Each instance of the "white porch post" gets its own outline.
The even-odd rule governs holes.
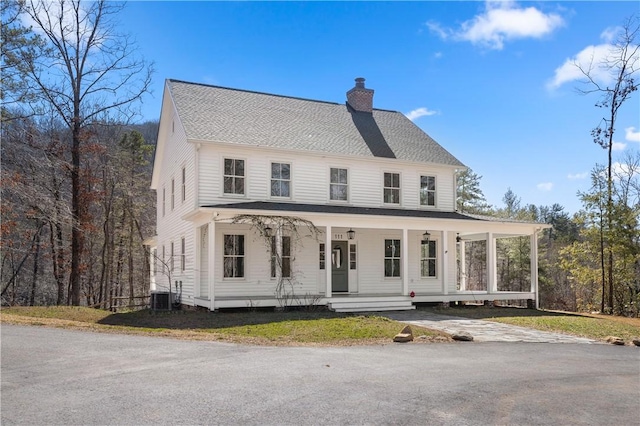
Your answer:
[[[202,227],[197,225],[194,229],[194,270],[193,274],[194,280],[194,297],[199,297],[201,289],[200,287],[201,283],[201,251],[202,247],[201,240]]]
[[[460,249],[460,291],[466,291],[466,244],[464,241],[460,241],[459,245]]]
[[[448,282],[449,278],[448,261],[448,231],[443,231],[442,234],[442,292],[445,296],[448,294]]]
[[[492,293],[497,292],[497,269],[496,246],[496,241],[494,237],[492,232],[488,232],[486,239],[486,257],[487,279],[487,293]]]
[[[149,251],[150,261],[149,263],[150,267],[149,274],[150,272],[150,291],[156,291],[156,273],[157,265],[156,267],[157,258],[156,260],[157,253],[157,249],[154,245],[154,247],[149,247]]]
[[[327,225],[325,231],[325,262],[326,282],[325,297],[329,299],[332,295],[332,262],[331,253],[332,229],[330,225]]]
[[[408,232],[408,228],[402,228],[402,252],[401,256],[402,260],[402,295],[407,296],[409,293],[409,253]]]
[[[209,309],[214,311],[214,299],[215,299],[214,295],[215,287],[214,283],[215,277],[215,269],[216,251],[215,238],[216,230],[215,221],[209,221],[208,238],[208,290],[210,305]]]
[[[538,244],[537,231],[536,229],[530,237],[530,248],[531,276],[531,291],[535,293],[535,305],[536,309],[539,309],[538,281]]]

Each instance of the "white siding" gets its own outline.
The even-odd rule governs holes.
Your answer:
[[[438,166],[428,166],[411,163],[402,163],[395,160],[386,160],[359,158],[334,158],[310,154],[270,151],[246,147],[222,147],[211,144],[203,144],[199,152],[199,206],[242,201],[258,201],[270,199],[270,171],[272,162],[283,162],[290,163],[292,167],[292,197],[283,201],[320,204],[329,203],[341,203],[329,200],[329,171],[331,167],[345,168],[349,170],[349,205],[372,207],[384,207],[382,185],[384,171],[392,171],[401,174],[401,204],[393,207],[413,209],[427,208],[419,205],[419,183],[421,175],[436,176],[437,200],[435,210],[454,211],[454,169]],[[221,186],[223,162],[224,158],[235,158],[245,160],[246,174],[245,196],[223,195]]]

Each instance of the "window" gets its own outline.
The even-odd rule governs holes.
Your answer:
[[[162,217],[166,216],[165,215],[166,194],[166,189],[163,185],[162,192]]]
[[[356,264],[356,246],[355,244],[351,244],[350,246],[349,244],[349,252],[350,268],[351,270],[355,270],[357,265]]]
[[[281,261],[282,259],[282,277],[289,278],[291,277],[291,240],[289,236],[282,236]],[[271,240],[271,277],[274,278],[276,277],[276,267],[277,269],[276,260],[276,237],[272,235]]]
[[[185,246],[185,239],[183,236],[181,239],[181,249],[180,268],[183,273],[185,270],[186,259]]]
[[[271,196],[276,197],[290,197],[290,183],[291,177],[290,168],[290,164],[284,163],[271,163]]]
[[[384,271],[385,277],[400,277],[400,258],[401,254],[400,247],[400,240],[394,239],[385,239],[384,267]]]
[[[234,159],[224,159],[224,194],[233,194],[244,195],[245,191],[245,179],[244,160]]]
[[[162,248],[162,252],[161,265],[162,263],[161,271],[164,275],[166,269],[165,256],[165,247],[163,244]]]
[[[421,277],[436,277],[436,268],[437,248],[436,241],[431,240],[429,241],[421,241]]]
[[[319,268],[320,270],[324,270],[325,268],[325,245],[324,243],[320,243],[319,246]]]
[[[173,212],[175,205],[175,179],[172,179],[171,182],[171,196],[170,200],[171,204],[171,209]]]
[[[335,168],[330,168],[330,200],[348,201],[348,173],[347,169]]]
[[[224,235],[223,238],[224,243],[223,264],[223,276],[226,278],[239,278],[244,277],[244,258],[245,254],[244,241],[244,235]]]
[[[173,272],[174,270],[174,244],[172,241],[170,244],[170,271]]]
[[[384,190],[383,188],[384,203],[393,204],[400,204],[400,177],[399,173],[384,173]]]
[[[183,203],[186,199],[186,169],[184,166],[181,171],[181,200]]]
[[[436,206],[436,180],[434,176],[420,176],[420,205],[427,206]]]

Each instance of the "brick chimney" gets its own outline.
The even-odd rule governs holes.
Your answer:
[[[347,92],[347,102],[354,110],[362,112],[367,112],[371,113],[373,108],[373,98],[374,90],[365,88],[365,79],[360,77],[355,79],[355,87],[351,89]]]

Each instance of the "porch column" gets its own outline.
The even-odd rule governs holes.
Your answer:
[[[332,229],[330,225],[327,225],[325,231],[325,262],[326,282],[325,297],[329,299],[332,295],[332,259],[331,254],[332,246],[331,248],[332,234]]]
[[[466,291],[466,244],[464,241],[460,241],[459,245],[460,249],[460,291]]]
[[[488,232],[486,239],[486,257],[487,279],[487,293],[492,293],[497,292],[497,268],[496,245],[496,241],[494,237],[492,232]]]
[[[214,287],[215,273],[216,248],[215,241],[216,227],[215,221],[209,221],[208,232],[208,289],[210,305],[209,309],[214,310],[214,295],[215,285]]]
[[[449,277],[448,262],[448,231],[443,231],[442,234],[442,293],[446,296],[448,293],[448,281]]]
[[[408,228],[403,228],[402,233],[402,249],[401,253],[402,263],[402,295],[407,296],[409,293],[409,253],[408,232]]]
[[[530,251],[531,273],[530,272],[531,280],[531,291],[535,293],[535,305],[536,309],[539,309],[538,282],[538,244],[537,231],[536,229],[530,237]]]
[[[193,275],[194,281],[194,297],[200,297],[201,274],[200,272],[201,270],[201,232],[202,234],[201,226],[194,226],[194,257],[193,261],[194,265],[194,271]]]
[[[150,277],[150,290],[155,292],[156,288],[156,280],[157,258],[156,260],[157,254],[157,247],[149,247],[149,263],[150,271],[149,269]]]

